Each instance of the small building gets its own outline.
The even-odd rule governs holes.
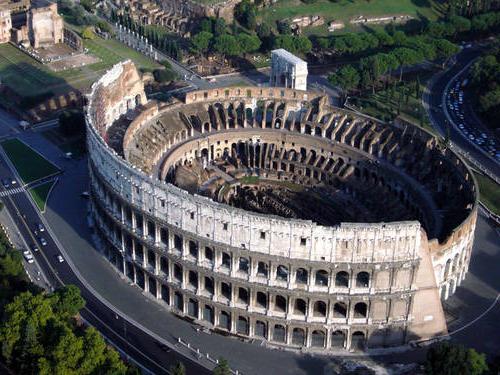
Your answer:
[[[11,35],[12,24],[10,10],[0,10],[0,43],[5,43],[9,42]]]
[[[278,49],[271,52],[271,69],[270,86],[279,87],[283,87],[301,90],[307,90],[307,79],[308,71],[306,62],[284,49]]]
[[[51,3],[43,0],[41,1],[33,2],[31,8],[28,13],[28,34],[32,48],[38,48],[44,46],[49,46],[64,42],[63,31],[64,26],[62,18],[58,13],[56,3]]]

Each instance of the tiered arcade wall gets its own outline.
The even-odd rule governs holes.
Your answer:
[[[106,142],[106,129],[123,114],[126,103],[137,97],[145,104],[144,93],[132,63],[126,62],[117,65],[93,85],[86,111],[89,163],[91,174],[93,213],[103,251],[119,271],[177,314],[189,317],[204,325],[246,337],[262,338],[273,344],[321,349],[372,347],[397,345],[446,333],[446,325],[439,297],[440,283],[462,279],[467,270],[476,214],[475,207],[457,231],[445,241],[429,240],[418,222],[365,223],[346,223],[333,227],[323,227],[309,221],[292,220],[258,214],[220,204],[204,197],[193,195],[145,174],[117,154]],[[186,103],[217,95],[215,91],[187,94]],[[457,256],[456,265],[450,264],[447,272],[440,269],[441,262]],[[275,96],[294,95],[294,90],[276,90]],[[240,95],[247,95],[247,89],[238,88]],[[145,115],[145,124],[152,118]]]

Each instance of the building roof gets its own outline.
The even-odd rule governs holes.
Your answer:
[[[307,65],[307,62],[306,62],[288,51],[284,49],[277,49],[272,51],[271,50],[272,55],[276,55],[288,61],[297,65],[303,65],[301,64]]]

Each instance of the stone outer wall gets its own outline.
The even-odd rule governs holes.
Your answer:
[[[6,43],[10,41],[11,37],[12,23],[11,18],[11,14],[10,10],[1,10],[0,8],[0,43]]]
[[[123,113],[129,98],[142,97],[143,90],[137,81],[132,62],[125,62],[117,65],[93,85],[86,114],[93,215],[102,250],[119,271],[175,313],[188,317],[210,328],[248,337],[264,339],[273,344],[324,350],[401,345],[410,341],[425,339],[446,333],[446,325],[439,297],[438,284],[440,273],[436,269],[441,261],[436,254],[470,254],[476,211],[470,215],[455,241],[439,244],[429,240],[417,221],[373,224],[352,223],[331,227],[324,227],[309,221],[291,220],[252,213],[218,203],[204,197],[191,195],[176,187],[146,175],[117,155],[105,142],[106,129]],[[205,100],[217,94],[217,90],[187,94],[186,103]],[[462,263],[458,261],[453,274],[465,275],[470,257],[462,255]],[[250,88],[234,88],[227,95],[245,95]],[[275,90],[273,95],[298,95],[297,90]],[[126,143],[141,124],[142,118],[126,138]]]

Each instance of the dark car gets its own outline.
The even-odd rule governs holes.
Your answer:
[[[32,243],[30,247],[33,252],[37,252],[39,251],[38,247],[34,244],[33,245]]]

